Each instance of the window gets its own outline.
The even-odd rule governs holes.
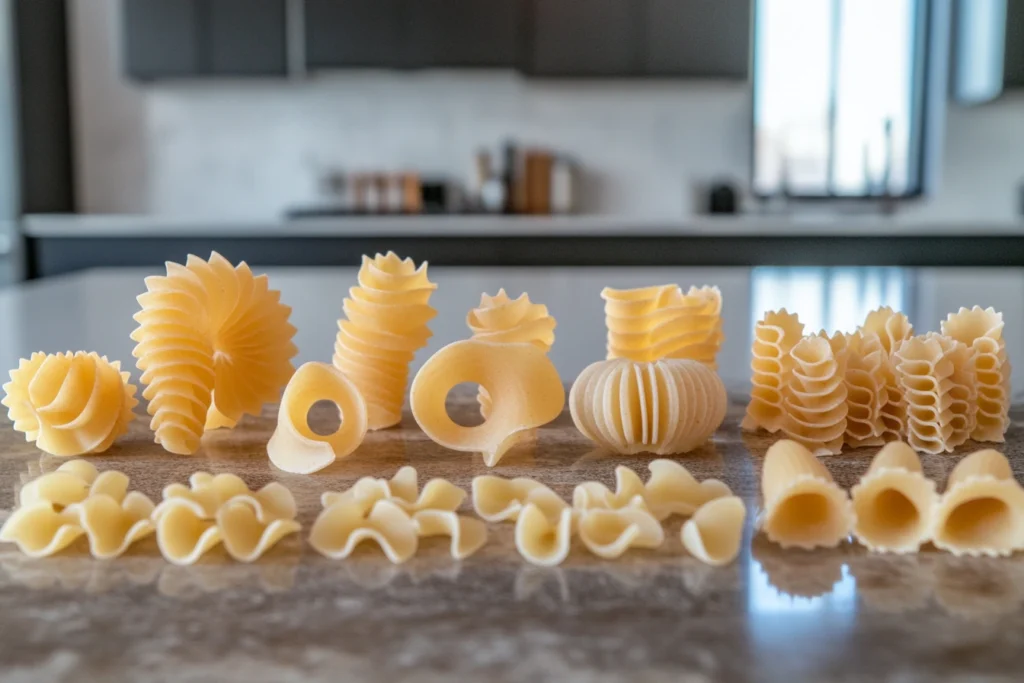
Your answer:
[[[799,197],[834,197],[909,196],[921,192],[922,131],[927,17],[925,0],[757,0],[755,12],[754,79],[754,191],[761,196],[784,194]]]

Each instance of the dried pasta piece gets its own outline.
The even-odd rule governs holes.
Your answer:
[[[945,492],[942,496],[934,518],[932,540],[935,545],[956,555],[986,556],[1004,556],[1024,547],[1024,488],[1015,480],[1009,463],[1004,455],[989,449],[975,452],[961,460],[950,474]]]
[[[367,429],[367,407],[358,389],[343,373],[333,366],[323,363],[309,362],[301,365],[289,381],[284,391],[279,409],[277,426],[267,445],[267,453],[272,463],[281,470],[299,474],[309,474],[325,468],[336,460],[352,453],[364,440]],[[329,400],[336,405],[341,416],[341,423],[333,434],[319,435],[310,428],[307,417],[312,406],[320,400]]]
[[[51,504],[45,501],[38,501],[14,510],[0,528],[0,541],[15,543],[23,554],[36,558],[46,557],[61,551],[85,533],[79,523],[78,515],[72,510],[57,511]]]
[[[854,522],[853,508],[846,493],[837,486],[827,468],[803,445],[795,441],[782,439],[776,442],[767,450],[762,471],[762,493],[764,501],[762,528],[770,540],[784,547],[816,548],[836,546],[849,535]]]
[[[212,519],[221,505],[236,496],[251,495],[251,491],[241,478],[234,474],[224,473],[214,475],[200,471],[190,475],[188,486],[176,483],[166,486],[163,491],[163,499],[154,512],[154,518],[159,518],[165,508],[177,503],[177,499],[183,499],[195,505],[204,519]]]
[[[895,311],[890,307],[881,307],[867,315],[863,325],[857,330],[863,333],[876,335],[885,353],[890,355],[894,353],[903,342],[913,337],[913,328],[905,314]]]
[[[955,314],[950,313],[941,325],[942,334],[965,344],[972,351],[977,391],[977,405],[976,424],[971,437],[978,441],[1003,442],[1009,425],[1010,389],[1011,367],[1007,356],[1003,334],[1003,316],[992,308],[982,309],[976,306],[971,309],[962,308]]]
[[[18,368],[10,372],[11,381],[3,385],[5,396],[0,402],[9,409],[8,416],[14,424],[14,429],[25,434],[26,439],[45,452],[57,456],[80,456],[100,453],[107,450],[116,438],[125,433],[134,415],[136,387],[129,382],[129,373],[120,371],[120,361],[111,361],[95,352],[70,352],[53,354],[33,353],[30,359],[20,359]]]
[[[557,510],[552,506],[547,509],[542,505],[529,499],[517,517],[514,534],[516,549],[527,562],[538,566],[551,567],[561,564],[568,555],[571,547],[571,538],[573,531],[574,512],[567,504]],[[531,492],[531,498],[543,490]]]
[[[473,339],[499,343],[530,343],[548,353],[554,342],[556,322],[544,305],[532,303],[525,292],[513,301],[508,297],[503,288],[493,297],[482,293],[480,306],[470,311],[466,321],[473,334]],[[482,415],[485,419],[490,415],[492,401],[485,388],[480,387],[478,397]]]
[[[975,367],[975,356],[965,344],[946,336],[931,332],[926,337],[937,339],[945,352],[945,356],[952,365],[952,372],[949,378],[949,411],[951,416],[949,421],[950,433],[947,443],[947,451],[967,441],[976,428],[978,408],[978,397]]]
[[[417,350],[425,346],[432,334],[427,324],[436,314],[436,310],[427,304],[437,285],[427,279],[427,262],[417,267],[411,259],[401,259],[391,251],[384,255],[378,254],[372,259],[364,255],[358,275],[358,286],[351,288],[343,304],[345,316],[339,320],[333,359],[334,365],[348,376],[358,388],[367,404],[368,429],[377,430],[393,426],[400,421],[408,376],[408,367]]]
[[[614,559],[619,557],[631,548],[658,548],[664,541],[664,531],[659,521],[642,507],[629,506],[616,509],[608,509],[594,508],[585,510],[579,519],[578,528],[580,539],[590,552],[605,559]]]
[[[845,354],[840,351],[837,337],[830,340],[819,335],[803,338],[790,352],[793,366],[784,386],[783,402],[786,414],[781,427],[782,433],[788,438],[804,445],[816,455],[832,455],[841,452],[847,425],[847,390],[845,382]]]
[[[906,405],[896,369],[893,355],[902,343],[913,336],[913,328],[904,314],[895,311],[889,307],[882,307],[868,314],[863,325],[857,331],[865,337],[872,336],[876,338],[884,353],[883,373],[885,381],[887,400],[882,410],[882,417],[885,427],[883,438],[886,442],[904,439],[906,432]]]
[[[235,267],[214,251],[208,262],[190,254],[185,266],[168,262],[166,276],[146,277],[147,292],[137,297],[142,310],[134,316],[139,325],[130,336],[138,343],[133,352],[137,359],[156,442],[172,453],[191,454],[198,450],[203,430],[233,425],[245,414],[258,415],[264,403],[277,399],[281,390],[294,371],[290,360],[298,352],[292,341],[296,329],[288,323],[291,308],[280,303],[280,292],[269,289],[267,275],[255,276],[244,262]]]
[[[919,451],[933,454],[953,450],[954,442],[953,379],[954,369],[950,346],[943,344],[942,338],[936,335],[926,335],[911,338],[900,345],[894,357],[899,379],[907,405],[907,439],[910,446]]]
[[[134,543],[152,534],[156,530],[151,518],[155,506],[148,497],[137,491],[127,492],[119,485],[102,493],[93,493],[83,501],[69,506],[68,511],[78,515],[80,525],[87,535],[91,554],[98,559],[108,559],[119,557]]]
[[[23,507],[40,502],[48,503],[58,510],[83,500],[89,495],[90,488],[98,476],[98,472],[92,464],[82,460],[74,460],[62,464],[53,472],[42,475],[25,484],[19,492],[19,505]]]
[[[543,484],[532,479],[524,478],[507,479],[490,475],[482,475],[473,478],[471,486],[473,507],[476,513],[483,519],[489,522],[516,521],[531,492],[541,489],[545,490],[552,496],[557,495]]]
[[[410,392],[410,402],[413,414],[421,429],[434,441],[445,447],[461,451],[482,452],[486,466],[495,466],[510,448],[532,430],[557,418],[565,404],[565,392],[557,371],[545,352],[530,344],[497,344],[470,339],[453,343],[436,352],[422,367],[413,380]],[[455,385],[466,382],[479,384],[487,390],[493,401],[491,413],[481,426],[467,427],[456,424],[448,415],[445,404],[448,393]]]
[[[225,549],[233,559],[244,562],[253,562],[274,546],[287,535],[298,532],[301,528],[300,524],[292,518],[267,516],[266,507],[253,505],[252,500],[242,497],[237,497],[230,500],[217,510],[216,520]]]
[[[367,540],[376,543],[392,563],[399,564],[414,556],[418,546],[418,532],[412,518],[396,504],[387,500],[380,500],[368,505],[358,502],[341,502],[324,509],[317,518],[312,527],[309,540],[314,549],[330,559],[343,559],[349,556],[360,543]]]
[[[790,352],[795,344],[802,339],[804,327],[796,314],[790,314],[784,309],[766,312],[764,318],[755,325],[752,353],[752,385],[751,396],[741,427],[745,430],[753,431],[759,428],[774,433],[781,428],[785,412],[783,404],[783,388],[786,376],[791,363]]]
[[[570,390],[569,405],[572,419],[581,433],[605,449],[622,454],[649,452],[663,454],[688,452],[704,444],[723,422],[727,407],[727,396],[721,380],[714,371],[696,361],[674,360],[640,363],[623,358],[597,362],[584,369]]]
[[[321,503],[325,508],[339,502],[389,500],[410,514],[425,510],[450,511],[457,510],[465,499],[467,492],[444,479],[438,478],[432,479],[420,490],[418,484],[418,475],[416,469],[410,466],[402,466],[390,480],[380,478],[364,477],[357,481],[352,487],[340,493],[334,492],[325,492],[321,497]]]
[[[691,359],[716,369],[716,356],[723,340],[721,313],[722,297],[718,287],[692,287],[684,294],[677,284],[622,290],[606,288],[601,292],[605,303],[606,323],[608,330],[608,359],[625,358],[638,362],[650,362],[662,359]]]
[[[157,545],[165,559],[174,564],[183,566],[193,564],[207,552],[220,543],[222,539],[221,531],[215,520],[200,503],[192,499],[181,497],[167,498],[158,506],[153,516],[155,522]]]
[[[877,336],[858,332],[846,336],[847,360],[845,378],[847,390],[847,425],[844,440],[846,445],[855,448],[870,446],[879,446],[885,443],[886,422],[883,417],[883,411],[889,398],[885,373],[886,356]]]
[[[707,479],[699,483],[684,466],[677,462],[665,459],[653,460],[648,466],[651,475],[644,486],[644,498],[647,506],[660,522],[673,515],[689,516],[711,500],[732,495],[730,488],[722,481],[715,479]]]
[[[614,492],[610,491],[603,483],[593,481],[580,483],[574,489],[572,501],[573,508],[580,511],[595,509],[618,510],[629,506],[646,508],[644,484],[638,475],[628,467],[618,465],[615,470],[616,488]]]
[[[904,442],[890,442],[875,456],[867,472],[850,491],[856,519],[853,531],[856,539],[870,550],[877,552],[907,553],[915,552],[930,538],[933,518],[938,499],[934,482],[924,476],[919,456]]]
[[[487,528],[485,523],[465,516],[461,516],[454,512],[435,509],[424,509],[413,513],[413,520],[419,537],[442,536],[450,536],[451,540],[450,552],[453,558],[461,560],[473,554],[485,544],[487,539]]]
[[[700,507],[689,520],[684,523],[680,533],[681,541],[689,553],[706,564],[714,566],[723,566],[734,561],[739,554],[743,535],[743,528],[746,517],[746,509],[741,499],[734,496],[728,496],[711,500]]]

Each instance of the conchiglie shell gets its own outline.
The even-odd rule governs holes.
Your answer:
[[[451,538],[450,551],[453,558],[460,560],[470,556],[482,547],[486,542],[488,534],[486,524],[482,521],[459,515],[455,512],[431,509],[423,509],[413,514],[413,520],[416,526],[417,532],[420,537],[440,536],[447,536]]]
[[[570,551],[573,522],[573,510],[566,505],[555,517],[550,517],[537,503],[529,502],[521,511],[516,522],[514,537],[517,550],[526,561],[537,566],[553,567],[562,563]]]
[[[723,566],[735,560],[740,551],[746,514],[745,506],[739,497],[729,496],[712,500],[701,506],[690,519],[685,522],[680,533],[682,543],[689,553],[701,561],[713,566]]]
[[[583,514],[579,522],[578,530],[581,541],[594,554],[605,559],[614,559],[619,557],[630,548],[657,548],[664,542],[664,532],[660,523],[647,511],[638,507],[624,507],[619,509],[590,509]]]
[[[868,471],[857,485],[850,490],[856,518],[853,533],[860,543],[873,551],[899,553],[916,552],[930,537],[933,517],[938,500],[934,482],[924,477],[919,456],[904,442],[892,442],[884,447],[874,458]]]
[[[1014,478],[1009,464],[1004,455],[993,450],[981,450],[966,457],[952,470],[935,516],[932,536],[935,546],[958,555],[973,555],[1004,556],[1024,546],[1024,490]]]
[[[41,501],[19,508],[12,512],[0,530],[0,541],[15,543],[24,555],[35,558],[47,557],[61,551],[72,543],[84,533],[74,512],[63,511],[59,512],[54,510],[50,503]]]

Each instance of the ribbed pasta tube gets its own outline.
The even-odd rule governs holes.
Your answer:
[[[847,423],[845,443],[854,448],[883,445],[886,426],[883,416],[883,410],[888,400],[885,373],[886,356],[877,336],[857,332],[846,337],[847,357],[845,379],[847,390]]]
[[[773,433],[778,431],[784,419],[783,388],[787,371],[791,364],[789,353],[793,347],[803,336],[804,325],[799,320],[798,316],[782,309],[778,311],[769,311],[755,326],[752,354],[752,384],[751,397],[741,427],[746,430],[764,429]]]
[[[831,339],[820,336],[806,337],[795,345],[790,353],[793,366],[784,387],[784,405],[786,414],[781,429],[787,437],[804,445],[816,455],[829,455],[841,452],[847,425],[847,388],[845,382],[845,355],[840,348],[845,342],[841,335]]]
[[[906,432],[906,405],[895,367],[893,354],[902,342],[913,336],[913,329],[905,315],[895,311],[889,307],[882,307],[868,314],[864,323],[857,331],[865,337],[872,336],[876,338],[884,353],[883,369],[887,398],[882,410],[882,417],[885,427],[882,438],[887,442],[903,439]]]
[[[978,441],[1003,442],[1005,433],[1009,425],[1010,389],[1011,368],[1002,334],[1004,325],[1002,315],[992,308],[984,309],[976,306],[971,309],[962,308],[955,314],[949,314],[941,324],[942,333],[966,345],[972,351],[977,391],[977,405],[976,424],[971,437]]]

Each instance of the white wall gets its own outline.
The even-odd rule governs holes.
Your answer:
[[[523,143],[549,146],[575,156],[587,170],[581,199],[586,211],[645,217],[677,217],[693,211],[693,187],[723,173],[745,182],[749,175],[750,101],[747,84],[731,82],[528,82],[513,74],[329,74],[292,82],[194,82],[145,86],[129,83],[120,76],[118,0],[74,0],[70,2],[80,209],[92,213],[135,212],[169,215],[272,218],[287,206],[317,199],[317,179],[326,169],[379,170],[407,168],[467,178],[474,150],[512,137]],[[944,184],[938,196],[908,210],[921,217],[1008,220],[1015,216],[1015,187],[1024,175],[1024,93],[978,108],[954,108],[949,112]]]

